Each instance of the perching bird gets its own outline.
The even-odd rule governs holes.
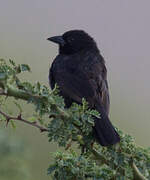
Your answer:
[[[48,40],[58,44],[59,46],[59,53],[54,60],[50,69],[49,74],[49,80],[51,88],[53,89],[56,83],[59,87],[60,91],[60,95],[64,97],[65,104],[67,108],[70,107],[73,102],[80,104],[82,103],[82,98],[85,98],[89,104],[90,108],[97,110],[100,114],[100,118],[94,118],[95,124],[93,129],[93,133],[98,142],[103,146],[113,145],[119,142],[120,138],[118,134],[111,123],[108,116],[109,110],[109,94],[107,80],[107,71],[104,59],[100,53],[96,43],[93,38],[92,38],[85,32],[81,30],[72,30],[65,33],[61,36],[56,36],[48,38]]]

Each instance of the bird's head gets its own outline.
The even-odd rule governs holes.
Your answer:
[[[47,40],[51,41],[58,44],[59,46],[59,50],[60,54],[72,54],[77,53],[84,50],[88,50],[86,51],[93,50],[98,51],[97,45],[96,44],[93,38],[88,35],[87,33],[82,30],[71,30],[66,32],[61,36],[56,36],[48,38]]]

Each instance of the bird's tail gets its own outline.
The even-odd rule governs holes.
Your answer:
[[[106,114],[104,109],[103,107],[100,107],[96,109],[100,112],[100,118],[98,118],[94,117],[95,123],[94,130],[94,134],[98,142],[103,146],[107,146],[115,144],[119,142],[120,140],[119,134],[116,131],[109,119],[107,114]]]

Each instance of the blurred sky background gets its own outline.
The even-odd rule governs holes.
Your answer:
[[[150,145],[150,130],[149,132],[150,124],[150,53],[150,1],[146,0],[127,0],[123,1],[117,0],[110,1],[106,0],[82,0],[56,0],[52,1],[48,0],[40,1],[42,0],[0,0],[0,58],[12,59],[19,63],[26,63],[30,65],[33,73],[24,77],[33,82],[38,81],[48,85],[48,73],[49,67],[57,52],[57,46],[47,41],[47,38],[55,35],[59,35],[66,31],[73,29],[82,29],[86,31],[94,37],[106,61],[107,66],[110,91],[111,109],[110,119],[116,126],[135,137],[137,144],[146,147]],[[51,152],[55,152],[56,146],[48,143],[46,136],[40,134],[38,130],[29,127],[21,123],[15,131],[10,128],[10,135],[13,136],[13,134],[20,136],[21,139],[27,143],[33,154],[32,161],[32,171],[33,177],[37,180],[48,180],[49,178],[46,174],[46,170],[50,162]],[[26,111],[29,111],[28,106]]]

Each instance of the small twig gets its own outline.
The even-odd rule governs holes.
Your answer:
[[[71,147],[72,143],[72,138],[70,138],[70,140],[65,149],[66,150],[67,150]]]
[[[29,125],[33,126],[37,128],[42,132],[48,132],[48,128],[43,127],[38,124],[36,123],[38,122],[31,122],[26,120],[22,118],[21,114],[20,114],[16,117],[10,116],[0,110],[0,114],[3,115],[6,119],[6,126],[7,126],[10,120],[15,120],[23,122]]]
[[[102,164],[103,163],[108,165],[108,163],[106,159],[101,155],[100,155],[98,151],[97,153],[97,150],[93,148],[90,149],[90,150],[96,158],[100,160]]]
[[[134,162],[132,162],[132,166],[133,170],[134,178],[133,180],[147,180],[149,179],[145,178],[139,170]]]

